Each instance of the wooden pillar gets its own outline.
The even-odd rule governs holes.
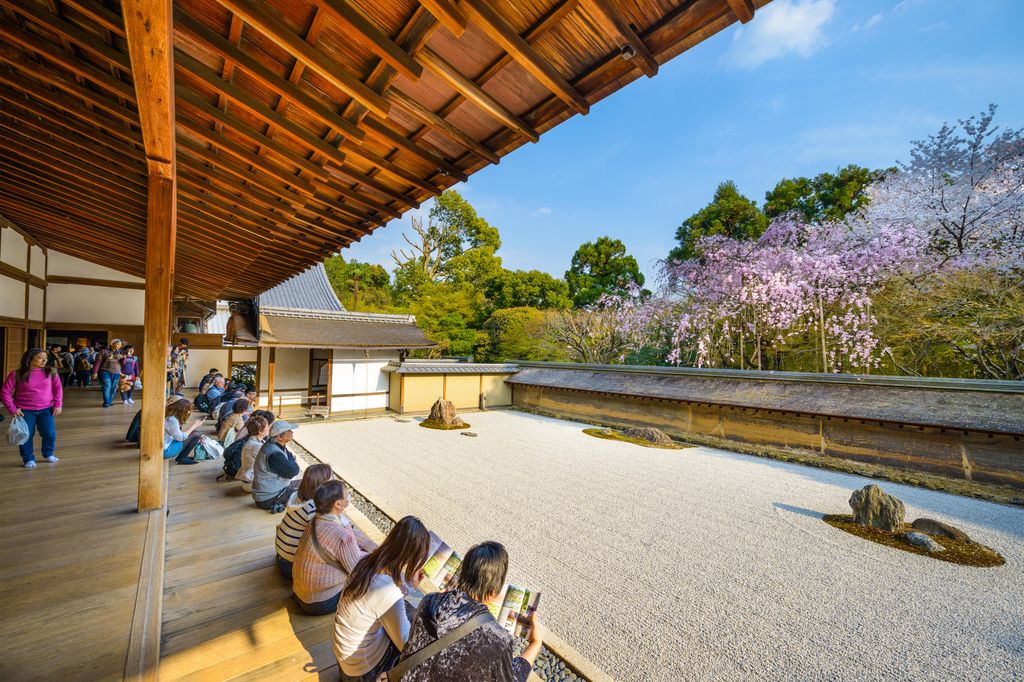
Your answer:
[[[268,370],[268,388],[267,392],[268,398],[268,410],[274,412],[273,406],[274,394],[274,388],[276,369],[276,348],[271,347],[269,351]]]
[[[333,380],[334,348],[328,350],[328,365],[327,388],[326,394],[327,406],[327,414],[330,415],[333,401]]]
[[[164,381],[170,331],[171,301],[173,293],[176,234],[176,153],[173,73],[172,0],[126,0],[121,4],[148,170],[148,189],[145,278],[146,282],[143,354],[142,360],[143,390],[138,501],[139,512],[160,509],[165,503],[162,481],[164,465],[162,454],[164,410]]]

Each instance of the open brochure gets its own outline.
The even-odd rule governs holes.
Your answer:
[[[522,587],[506,584],[494,599],[485,604],[497,622],[511,634],[517,637],[527,637],[530,625],[524,625],[519,619],[527,620],[539,604],[540,592],[532,591]],[[441,538],[431,531],[428,558],[423,570],[427,578],[441,591],[452,589],[462,564],[463,557],[448,546]]]

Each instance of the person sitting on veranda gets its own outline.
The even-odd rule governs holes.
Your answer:
[[[293,564],[296,550],[310,520],[316,513],[315,493],[319,486],[333,478],[333,471],[328,464],[319,463],[309,466],[304,472],[300,485],[290,498],[284,516],[277,526],[275,544],[277,557],[276,562],[281,575],[291,580]],[[243,468],[245,463],[245,456],[243,451]],[[254,415],[253,419],[263,419]]]
[[[252,493],[252,484],[255,461],[261,448],[268,438],[270,425],[266,418],[258,414],[253,414],[236,440],[245,439],[240,458],[240,465],[234,479],[241,481],[243,490],[248,493]]]
[[[196,430],[204,422],[204,417],[199,417],[186,427],[192,412],[192,403],[186,399],[178,399],[168,405],[166,411],[163,445],[163,455],[164,459],[174,458],[178,464],[197,464],[191,453],[202,437]]]
[[[225,380],[223,376],[215,376],[211,382],[211,385],[205,394],[209,402],[211,409],[218,403],[224,394],[225,390]]]
[[[250,413],[249,419],[255,416],[262,416],[266,421],[268,426],[273,424],[275,417],[272,412],[265,410],[255,410]],[[236,440],[243,439],[249,436],[248,426],[249,422],[248,420],[236,434]]]
[[[226,390],[220,399],[216,404],[211,403],[210,415],[215,421],[218,432],[223,421],[231,412],[231,406],[238,400],[242,398],[244,394],[239,391],[234,391]]]
[[[527,647],[520,657],[514,654],[514,638],[488,614],[486,623],[442,649],[441,653],[430,657],[401,674],[400,682],[460,682],[464,680],[492,680],[504,682],[525,682],[541,649],[546,631],[533,613]],[[485,603],[497,597],[504,584],[508,565],[508,554],[500,543],[491,541],[476,545],[468,551],[463,561],[455,590],[430,594],[423,598],[413,620],[411,635],[401,655],[404,660],[471,619],[489,612]]]
[[[244,399],[233,400],[230,413],[221,420],[217,436],[218,440],[226,447],[234,441],[238,432],[245,425],[245,416],[248,412],[250,407],[248,401]]]
[[[219,374],[219,370],[216,368],[210,368],[207,374],[202,377],[199,383],[198,388],[198,392],[202,394],[207,385]]]
[[[417,517],[406,516],[397,523],[380,546],[362,559],[352,572],[341,594],[335,620],[334,649],[342,682],[375,682],[380,674],[388,671],[397,664],[410,635],[411,623],[405,600],[410,588],[417,589],[424,576],[422,570],[428,556],[430,534]]]
[[[286,502],[300,483],[296,478],[300,469],[294,454],[289,451],[285,445],[293,439],[293,432],[298,426],[283,420],[277,420],[270,427],[268,439],[262,446],[255,460],[253,471],[252,496],[257,507],[275,513],[284,511]]]
[[[336,611],[341,592],[348,576],[365,553],[360,548],[350,523],[346,523],[342,515],[347,505],[347,496],[343,482],[337,480],[329,480],[318,487],[314,495],[317,514],[309,523],[297,547],[293,567],[293,597],[303,611],[310,615],[324,615]]]

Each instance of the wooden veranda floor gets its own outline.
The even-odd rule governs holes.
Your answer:
[[[147,514],[137,514],[138,450],[122,440],[135,409],[118,405],[103,410],[98,391],[69,389],[66,394],[64,413],[58,418],[57,451],[60,462],[54,466],[43,462],[37,448],[38,469],[23,470],[18,452],[4,441],[0,466],[0,598],[0,679],[14,681],[123,679],[147,526]],[[6,439],[6,420],[0,428]]]

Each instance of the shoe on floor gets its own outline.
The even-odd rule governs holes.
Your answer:
[[[53,455],[49,456],[47,456],[43,459],[49,463],[57,463],[59,460],[59,458]]]
[[[178,458],[174,461],[179,464],[184,464],[188,465],[193,464],[198,464],[197,460],[191,457],[186,458]]]
[[[279,503],[275,504],[270,508],[268,510],[269,513],[282,513],[285,509],[285,505]]]
[[[24,463],[24,468],[29,469],[36,468],[36,462],[34,460]]]
[[[123,399],[125,400],[122,400],[122,405],[123,405],[127,406],[129,403],[127,399]]]
[[[132,399],[130,398],[127,400],[128,404],[135,404],[135,401]]]

